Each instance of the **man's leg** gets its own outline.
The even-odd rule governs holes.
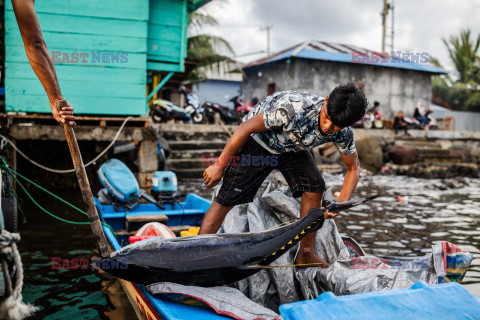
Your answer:
[[[316,232],[314,232],[309,234],[301,240],[300,244],[300,248],[295,263],[298,264],[309,264],[316,263],[312,266],[315,266],[323,268],[327,268],[329,264],[316,255],[314,250],[315,246],[315,240]],[[308,213],[310,209],[315,208],[320,208],[323,193],[304,192],[301,198],[300,217],[304,217]]]
[[[199,234],[212,234],[217,232],[224,220],[227,214],[233,207],[231,206],[224,206],[215,201],[213,202],[207,211],[204,217],[200,227]]]

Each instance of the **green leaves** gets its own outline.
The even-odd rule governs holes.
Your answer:
[[[229,57],[234,55],[234,51],[230,44],[223,38],[214,35],[201,33],[189,36],[187,44],[187,59],[192,60],[197,62],[196,67],[191,71],[187,77],[187,81],[191,83],[203,81],[208,79],[208,74],[215,73],[219,74],[231,72],[239,69],[237,62]],[[206,26],[214,26],[218,25],[217,19],[203,12],[194,11],[189,16],[189,28],[188,33],[192,34],[200,32]]]

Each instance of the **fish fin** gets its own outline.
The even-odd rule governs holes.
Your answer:
[[[343,211],[352,207],[365,203],[374,199],[380,196],[382,194],[377,194],[375,195],[363,198],[346,201],[345,202],[333,203],[327,206],[326,209],[330,212],[334,213],[338,212]]]

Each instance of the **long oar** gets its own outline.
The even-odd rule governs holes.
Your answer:
[[[102,258],[105,258],[109,256],[110,250],[107,244],[104,232],[103,231],[99,215],[98,215],[91,190],[81,155],[73,128],[66,121],[63,125],[66,138],[69,147],[77,177],[81,191],[83,200],[85,204],[90,223],[99,252]],[[57,104],[57,109],[60,113],[63,107],[68,107],[67,102],[64,99]]]

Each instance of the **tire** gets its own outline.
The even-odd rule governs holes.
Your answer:
[[[384,125],[382,121],[383,120],[377,119],[374,122],[374,127],[377,129],[383,129],[384,127]]]
[[[363,127],[363,128],[367,129],[371,129],[373,125],[372,121],[369,119],[365,119],[365,120],[362,125]]]
[[[5,197],[1,200],[5,230],[6,230],[12,233],[17,233],[18,231],[18,220],[17,203],[17,199],[13,196],[9,197]]]
[[[205,117],[203,113],[194,113],[192,119],[193,123],[196,124],[200,124],[204,123],[205,119]]]
[[[162,116],[157,113],[153,113],[152,115],[152,119],[154,123],[159,123],[164,122],[164,120]]]

